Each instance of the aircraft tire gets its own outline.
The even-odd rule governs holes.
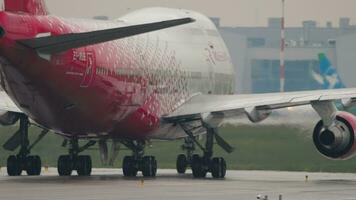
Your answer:
[[[9,156],[7,160],[7,172],[9,176],[20,176],[22,172],[21,166],[21,162],[20,161],[16,156],[12,155],[13,156]]]
[[[211,171],[213,178],[220,179],[225,178],[226,172],[226,160],[225,162],[224,158],[218,157],[220,158],[213,158],[211,164]]]
[[[188,166],[188,161],[186,155],[182,154],[178,155],[176,163],[176,168],[178,173],[181,174],[185,174],[186,170]]]
[[[193,175],[195,178],[205,178],[207,174],[207,171],[204,166],[204,162],[203,162],[204,160],[198,155],[193,155],[192,162],[192,167],[191,165],[192,169]]]
[[[125,156],[124,158],[122,167],[124,176],[127,177],[133,177],[137,176],[138,169],[136,167],[135,162],[136,162],[134,158],[132,157],[134,156]]]
[[[92,161],[90,156],[78,156],[77,160],[76,161],[77,168],[77,172],[79,176],[90,176],[92,171]]]
[[[27,175],[32,176],[39,176],[41,173],[42,164],[41,166],[41,160],[39,156],[28,156],[25,161],[26,163],[26,169]]]
[[[143,176],[148,177],[155,177],[157,172],[157,162],[155,158],[156,157],[150,156],[145,156],[142,161],[142,172]]]
[[[73,168],[73,162],[69,155],[63,155],[59,157],[57,164],[57,168],[59,176],[70,176],[72,174]]]

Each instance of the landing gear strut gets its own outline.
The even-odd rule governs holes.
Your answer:
[[[182,128],[184,129],[188,136],[185,140],[185,145],[183,145],[184,149],[187,150],[187,155],[182,154],[178,156],[177,161],[177,169],[178,173],[184,173],[188,166],[190,166],[192,170],[194,178],[205,178],[208,172],[210,172],[213,178],[224,178],[226,174],[227,165],[225,159],[221,157],[213,157],[214,138],[220,147],[229,153],[233,152],[233,148],[222,139],[218,134],[215,128],[206,127],[207,132],[206,136],[206,140],[205,147],[198,142],[196,138],[190,130],[185,126],[181,124]],[[191,155],[194,150],[194,144],[198,146],[203,152],[204,152],[202,157],[197,154]]]
[[[71,176],[73,171],[77,171],[78,175],[81,176],[90,176],[92,171],[92,161],[90,156],[84,155],[80,155],[78,154],[92,146],[97,142],[93,141],[90,141],[85,145],[83,147],[79,147],[78,140],[78,138],[71,138],[70,141],[69,155],[63,155],[59,157],[57,165],[58,173],[61,176]]]
[[[20,141],[20,149],[19,153],[15,156],[16,155],[9,156],[7,160],[7,172],[9,176],[20,176],[24,170],[25,172],[26,170],[28,176],[36,176],[40,175],[41,171],[41,160],[39,156],[32,156],[31,157],[30,152],[33,147],[39,140],[34,143],[34,144],[30,146],[30,144],[28,136],[29,120],[27,116],[25,115],[21,115],[20,118],[20,127],[18,132]]]
[[[148,177],[155,177],[157,172],[157,162],[154,156],[144,156],[145,141],[127,140],[129,141],[122,141],[123,144],[130,149],[131,149],[133,153],[132,156],[127,156],[124,158],[122,167],[124,176],[129,177],[133,177],[137,176],[138,171],[141,171],[143,176]]]

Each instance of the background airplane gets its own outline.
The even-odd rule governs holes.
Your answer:
[[[318,55],[320,67],[320,71],[319,73],[314,71],[312,73],[313,76],[317,82],[321,85],[323,89],[335,89],[346,88],[339,75],[335,67],[333,67],[331,63],[327,57],[323,52]]]
[[[311,74],[314,79],[318,84],[317,89],[339,89],[346,88],[341,78],[338,73],[336,68],[332,65],[325,53],[319,53],[318,56],[319,66],[318,70],[311,70]],[[263,123],[264,125],[271,124],[281,124],[285,123],[283,119],[288,117],[292,122],[289,122],[298,125],[303,122],[308,128],[309,124],[308,122],[312,121],[317,117],[314,112],[313,108],[310,106],[300,106],[302,107],[283,109],[273,113],[270,118]],[[355,108],[345,108],[341,101],[337,101],[336,105],[339,110],[343,110],[347,109],[349,112],[356,113]],[[240,121],[238,122],[235,120],[227,122],[230,124],[242,123],[240,118]],[[251,123],[243,119],[243,124],[249,124]],[[313,87],[309,89],[314,89]]]
[[[191,166],[194,177],[201,178],[210,173],[215,178],[225,178],[227,165],[223,157],[214,157],[214,149],[215,143],[229,153],[234,150],[219,133],[219,128],[225,119],[245,115],[254,123],[264,121],[275,109],[306,105],[311,105],[321,118],[314,131],[313,138],[316,147],[321,154],[332,159],[346,159],[355,155],[356,147],[355,137],[356,117],[346,112],[338,112],[334,102],[341,99],[348,99],[349,106],[356,101],[356,89],[325,90],[267,94],[233,95],[235,74],[228,51],[218,31],[209,18],[196,12],[182,9],[150,8],[139,10],[112,21],[79,20],[69,19],[49,15],[43,0],[4,0],[5,10],[0,13],[0,44],[1,84],[5,91],[1,93],[0,110],[3,110],[0,120],[3,125],[12,125],[19,121],[20,125],[18,132],[4,144],[4,149],[11,150],[21,149],[17,154],[9,157],[7,163],[7,171],[10,176],[19,176],[24,170],[29,175],[39,175],[41,171],[41,157],[31,155],[31,150],[49,130],[67,139],[62,145],[69,147],[68,154],[59,157],[57,166],[59,175],[68,177],[74,171],[83,177],[91,174],[92,163],[89,156],[82,155],[83,151],[99,142],[102,150],[106,148],[105,141],[109,139],[124,145],[132,151],[132,155],[125,157],[123,161],[123,172],[125,176],[136,176],[138,172],[142,172],[143,176],[151,177],[157,174],[157,162],[155,157],[145,155],[144,149],[149,140],[154,139],[167,140],[184,139],[186,153],[177,157],[177,171],[182,174]],[[28,127],[33,124],[44,129],[39,138],[30,145],[28,134]],[[201,143],[195,136],[206,135],[205,143]],[[202,155],[194,153],[195,147],[203,151]],[[79,140],[87,141],[85,145],[80,145]]]

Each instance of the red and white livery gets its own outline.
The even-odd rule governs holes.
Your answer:
[[[124,176],[136,176],[139,170],[145,176],[156,176],[157,163],[154,157],[144,155],[144,147],[149,139],[171,140],[184,138],[187,154],[179,155],[177,161],[177,171],[184,174],[187,167],[191,167],[195,177],[205,177],[209,171],[214,178],[224,178],[226,171],[225,159],[212,157],[214,142],[230,153],[233,149],[217,132],[224,119],[240,115],[247,115],[252,122],[265,120],[274,109],[311,104],[322,118],[314,130],[314,142],[321,153],[333,159],[343,159],[353,156],[355,151],[355,138],[356,118],[348,113],[338,112],[334,104],[334,100],[347,99],[348,104],[353,104],[356,93],[356,89],[351,89],[252,95],[233,95],[235,73],[226,47],[217,29],[209,19],[203,15],[189,10],[161,8],[149,8],[135,11],[114,21],[80,20],[66,19],[48,14],[43,0],[5,0],[5,10],[0,13],[0,45],[1,85],[5,91],[1,93],[0,108],[3,112],[0,117],[0,124],[10,125],[20,121],[20,130],[3,146],[8,150],[14,150],[20,146],[20,152],[15,156],[10,156],[8,160],[8,174],[12,176],[20,175],[24,170],[30,175],[40,175],[41,161],[40,156],[31,156],[30,151],[33,146],[28,143],[28,125],[35,124],[44,129],[39,139],[49,131],[64,136],[69,143],[69,153],[58,158],[58,171],[61,176],[71,175],[74,170],[80,175],[91,175],[91,160],[89,156],[79,155],[82,151],[99,142],[103,160],[108,160],[106,140],[113,140],[114,145],[122,143],[133,151],[133,155],[125,157],[123,164]],[[200,134],[206,134],[206,143],[202,145],[194,138]],[[198,146],[205,153],[201,156],[193,153],[194,146]],[[77,140],[89,140],[87,144],[80,147]]]

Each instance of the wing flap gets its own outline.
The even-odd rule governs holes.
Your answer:
[[[176,119],[182,119],[195,117],[196,118],[200,115],[206,113],[229,113],[233,115],[238,115],[248,108],[255,108],[258,110],[270,110],[291,107],[306,105],[316,101],[324,101],[348,99],[351,101],[355,101],[356,95],[356,88],[352,89],[323,90],[299,92],[279,93],[261,94],[239,95],[197,95],[193,97],[172,113],[163,118],[169,121],[173,121]]]
[[[67,50],[96,44],[106,42],[136,35],[150,32],[164,29],[177,26],[194,22],[195,20],[191,18],[183,18],[181,19],[171,20],[153,23],[144,24],[118,28],[81,33],[74,33],[55,36],[52,36],[30,39],[16,41],[26,47],[31,48],[42,54],[51,54],[63,52]]]

